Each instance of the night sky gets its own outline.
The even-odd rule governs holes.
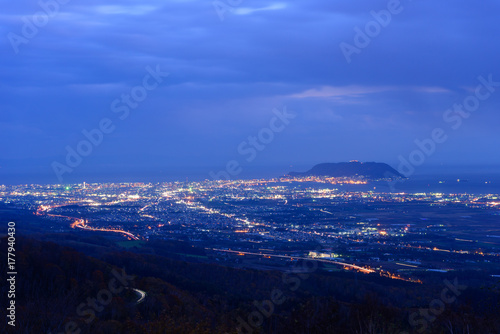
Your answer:
[[[55,183],[79,182],[98,176],[104,178],[119,175],[135,180],[148,175],[188,176],[195,172],[208,178],[221,171],[243,177],[257,171],[272,172],[307,169],[317,163],[355,160],[385,162],[397,167],[402,158],[415,166],[416,174],[434,166],[476,168],[499,165],[500,47],[499,2],[495,0],[468,1],[396,0],[305,0],[281,2],[253,0],[175,0],[161,1],[44,0],[4,2],[0,16],[0,142],[0,183],[42,182]]]

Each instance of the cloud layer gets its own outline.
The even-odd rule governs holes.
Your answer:
[[[325,161],[366,160],[396,163],[399,155],[406,155],[414,149],[414,139],[424,139],[435,128],[449,126],[442,120],[444,112],[467,97],[478,83],[477,77],[491,75],[500,82],[497,12],[500,8],[498,1],[466,2],[400,1],[401,12],[392,16],[391,21],[347,62],[340,48],[341,43],[355,44],[356,28],[366,32],[366,24],[374,20],[373,14],[388,8],[389,1],[322,1],[316,0],[285,2],[253,1],[84,1],[69,0],[66,4],[41,0],[50,15],[44,17],[41,5],[36,2],[8,3],[0,16],[1,79],[0,102],[0,177],[7,182],[12,175],[53,174],[51,162],[65,160],[65,146],[75,147],[82,138],[82,130],[96,128],[102,118],[114,119],[116,127],[72,174],[77,175],[93,172],[113,173],[145,169],[172,170],[192,166],[209,170],[238,157],[237,145],[267,125],[273,116],[272,109],[285,106],[298,116],[253,162],[252,166],[307,165]],[[500,164],[500,159],[494,150],[500,143],[498,134],[500,90],[481,105],[459,130],[450,132],[450,140],[428,160],[428,164]],[[121,122],[111,108],[112,102],[141,83],[148,67],[158,66],[171,75]]]

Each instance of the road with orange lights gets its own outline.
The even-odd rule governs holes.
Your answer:
[[[127,231],[117,229],[97,228],[91,227],[87,225],[87,221],[86,221],[82,219],[78,219],[70,226],[73,228],[78,228],[91,231],[110,232],[119,233],[128,237],[134,240],[139,240],[139,238]],[[75,219],[77,218],[72,218]]]
[[[264,253],[256,253],[252,252],[238,251],[219,249],[210,249],[214,251],[231,253],[243,256],[248,255],[262,256],[266,258],[284,258],[292,260],[302,260],[324,262],[324,263],[335,264],[341,266],[346,270],[355,270],[367,274],[374,273],[378,272],[380,276],[398,280],[421,284],[421,281],[410,278],[406,278],[383,270],[379,271],[369,268],[337,261],[322,259],[314,258],[296,257],[284,255],[280,255]]]
[[[277,258],[284,258],[293,260],[296,259],[324,262],[340,265],[344,267],[357,270],[364,273],[371,273],[375,272],[375,270],[341,262],[314,258],[294,257],[285,255],[281,255],[261,253],[246,252],[242,251],[237,251],[218,249],[211,249],[214,251],[218,251],[231,253],[235,253],[239,255],[249,255],[266,256],[270,258],[272,257]]]
[[[45,215],[49,217],[54,217],[63,218],[75,221],[69,226],[72,228],[77,228],[86,230],[90,231],[109,232],[118,233],[123,235],[132,240],[140,240],[139,238],[130,232],[118,229],[99,228],[91,227],[87,225],[88,221],[80,218],[73,217],[61,215],[52,214],[48,213],[50,210],[61,207],[71,204],[77,204],[73,202],[71,203],[67,203],[62,205],[46,206],[42,206],[36,211],[35,215]]]

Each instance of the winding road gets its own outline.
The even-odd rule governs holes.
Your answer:
[[[73,220],[73,223],[69,226],[72,228],[78,228],[86,230],[93,231],[108,232],[119,233],[133,240],[141,240],[137,236],[127,231],[117,229],[97,228],[91,227],[87,225],[88,221],[84,219],[80,218],[73,217],[61,215],[52,214],[48,213],[51,209],[62,207],[66,205],[73,204],[77,203],[68,203],[68,204],[49,206],[43,206],[43,205],[39,207],[35,214],[38,215],[42,215],[44,214],[50,217],[55,217],[64,218],[69,220]]]
[[[146,292],[135,288],[131,288],[131,290],[132,290],[137,294],[139,298],[136,302],[136,304],[138,304],[142,303],[145,299],[147,295],[147,293]]]

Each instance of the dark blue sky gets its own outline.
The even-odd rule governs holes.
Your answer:
[[[228,169],[238,176],[259,168],[302,169],[321,162],[335,162],[353,160],[386,162],[397,168],[401,157],[408,160],[418,147],[414,141],[431,138],[434,129],[441,129],[446,140],[424,155],[423,164],[414,167],[417,172],[433,166],[499,166],[500,86],[490,85],[479,88],[481,99],[476,98],[480,75],[487,81],[500,82],[500,28],[498,24],[499,2],[494,0],[470,1],[396,0],[379,0],[219,1],[196,0],[154,1],[41,0],[50,15],[44,15],[38,1],[7,2],[3,4],[0,16],[1,77],[0,104],[0,183],[27,182],[59,182],[54,168],[58,169],[63,182],[83,180],[89,175],[118,175],[165,172],[182,174],[182,170],[195,169],[200,173],[227,171],[227,163],[233,160],[239,164]],[[87,139],[81,132],[98,128],[103,120],[111,121],[102,137],[96,136],[90,153],[67,164],[67,148],[77,150],[79,143]],[[470,101],[472,112],[446,112],[455,105]],[[273,119],[285,109],[295,117],[285,121]],[[121,98],[132,93],[139,100],[126,102]],[[346,44],[357,52],[344,56]],[[259,142],[253,147],[248,136],[255,136]],[[81,144],[81,153],[90,148]],[[382,23],[376,23],[372,10]],[[150,72],[170,73],[153,76]],[[355,36],[360,29],[365,36]],[[414,154],[413,162],[422,157]]]

